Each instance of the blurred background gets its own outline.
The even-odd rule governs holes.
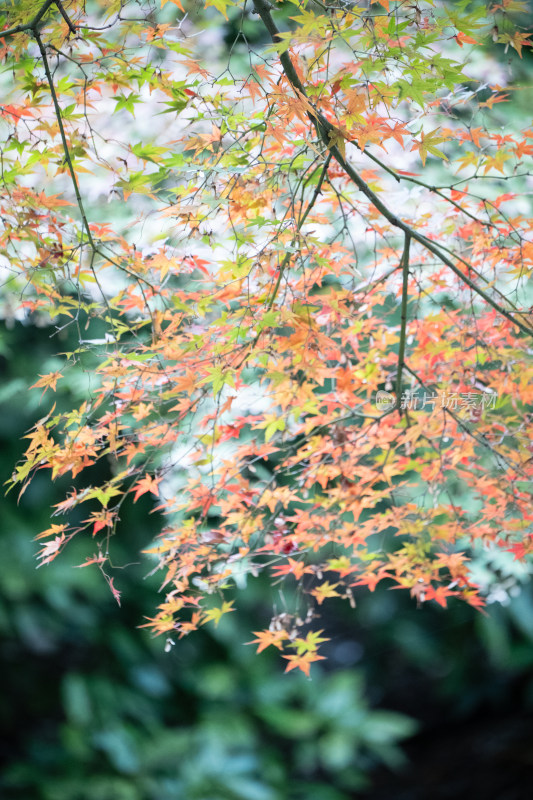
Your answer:
[[[161,526],[146,497],[123,509],[121,529],[113,544],[116,584],[123,596],[119,608],[97,567],[75,569],[91,551],[81,537],[50,565],[36,570],[34,535],[50,525],[50,505],[63,499],[68,482],[51,487],[47,476],[37,477],[18,503],[14,493],[1,499],[0,615],[2,691],[0,695],[0,797],[6,800],[249,800],[345,800],[352,797],[410,799],[478,797],[512,800],[530,797],[533,766],[533,596],[528,571],[507,555],[481,551],[474,560],[478,576],[491,584],[492,602],[486,616],[463,605],[417,607],[404,593],[385,589],[356,596],[356,608],[329,600],[320,623],[332,640],[321,648],[329,660],[313,665],[311,680],[294,672],[286,674],[277,650],[256,655],[251,632],[268,624],[276,597],[259,578],[240,591],[240,612],[225,615],[217,628],[203,629],[165,652],[165,637],[153,638],[140,626],[155,609],[160,576],[147,577],[151,564],[139,561],[139,551],[153,540]],[[24,324],[6,321],[1,325],[0,462],[4,481],[24,448],[20,439],[48,405],[39,406],[39,390],[25,390],[38,374],[54,369],[54,354],[65,347],[41,321]],[[83,389],[80,375],[72,370],[61,383],[57,403],[71,403]]]

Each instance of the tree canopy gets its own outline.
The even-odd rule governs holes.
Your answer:
[[[469,553],[478,542],[525,558],[530,551],[533,458],[531,277],[533,234],[527,194],[533,131],[504,114],[509,94],[523,90],[516,65],[529,47],[522,2],[507,0],[494,4],[427,2],[324,3],[319,0],[231,2],[208,0],[203,11],[184,0],[134,1],[24,0],[5,4],[1,13],[3,72],[0,257],[4,278],[4,314],[37,325],[49,319],[74,349],[58,354],[57,369],[39,376],[33,386],[58,399],[28,435],[29,445],[11,480],[23,492],[37,471],[49,470],[52,480],[68,478],[65,500],[53,509],[58,521],[39,534],[41,564],[50,563],[74,536],[90,539],[94,553],[82,566],[97,565],[120,602],[112,545],[123,503],[149,494],[168,521],[148,555],[167,595],[147,625],[171,643],[234,609],[233,587],[264,571],[271,575],[276,592],[275,612],[254,635],[258,650],[277,646],[290,668],[308,671],[327,635],[313,621],[328,598],[354,599],[354,592],[382,581],[407,590],[418,603],[459,598],[478,608],[485,600],[469,569]],[[79,374],[79,397],[60,391],[68,371]],[[110,466],[106,482],[92,483],[91,466],[102,459]]]

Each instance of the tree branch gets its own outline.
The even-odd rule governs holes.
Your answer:
[[[330,133],[341,133],[319,111],[312,109],[308,115],[322,141],[342,168],[353,182],[383,216],[394,226],[419,243],[453,271],[468,287],[524,333],[533,337],[533,330],[524,324],[494,300],[484,290],[480,288],[430,240],[396,216],[380,199],[347,161],[335,144],[336,137],[330,137]],[[280,33],[272,18],[270,11],[272,7],[267,0],[253,0],[256,13],[260,16],[274,43],[280,42]],[[280,54],[280,60],[286,76],[296,92],[307,98],[305,89],[299,78],[289,55],[286,51]],[[309,102],[308,107],[312,107]]]
[[[321,192],[323,183],[327,175],[327,171],[332,158],[333,153],[329,152],[324,163],[317,185],[304,213],[298,222],[297,227],[297,232],[300,231]],[[276,283],[267,305],[267,311],[271,310],[279,290],[284,272],[291,258],[292,255],[289,251],[284,258],[281,265]]]
[[[273,7],[268,0],[253,0],[255,11],[261,18],[274,43],[278,43],[282,40],[279,35],[280,33],[271,15],[270,11]],[[292,86],[306,96],[305,89],[298,76],[296,70],[288,53],[286,51],[280,54],[280,61],[287,77]]]
[[[489,443],[483,435],[479,435],[472,431],[468,426],[456,413],[446,406],[442,406],[442,411],[450,416],[462,430],[479,444],[488,449],[498,462],[498,466],[503,470],[502,464],[505,464],[508,469],[519,472],[523,475],[524,473],[520,466],[510,462]],[[427,392],[429,388],[416,372],[411,369],[407,364],[404,364],[405,369]]]
[[[92,235],[85,211],[78,184],[67,141],[60,108],[51,73],[45,48],[40,35],[37,31],[32,29],[35,38],[41,55],[53,103],[62,143],[65,161],[69,170],[76,198],[82,221],[82,226],[85,230],[89,244],[94,252],[97,252],[97,247]]]
[[[45,2],[30,22],[24,24],[20,24],[7,30],[0,32],[0,39],[20,33],[28,31],[35,33],[41,20],[49,9],[57,0],[45,0]]]
[[[64,19],[68,26],[70,31],[75,35],[77,34],[77,30],[65,10],[61,0],[54,0],[57,7]]]
[[[344,159],[336,147],[332,147],[333,152],[336,159],[353,181],[368,198],[372,203],[393,226],[399,228],[436,256],[443,263],[447,266],[467,285],[497,311],[529,336],[533,336],[533,330],[516,319],[505,309],[488,295],[484,290],[479,287],[458,267],[447,257],[443,254],[439,247],[426,237],[404,222],[389,210],[349,164]]]
[[[405,233],[405,239],[404,248],[402,256],[403,280],[402,285],[401,313],[401,321],[400,338],[398,360],[398,368],[396,386],[396,407],[401,410],[402,380],[402,373],[405,361],[406,330],[407,318],[408,287],[409,265],[410,243],[411,238],[409,233]]]

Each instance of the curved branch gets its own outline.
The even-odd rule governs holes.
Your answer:
[[[419,243],[453,271],[469,288],[525,334],[533,337],[533,329],[524,324],[493,299],[448,258],[435,243],[399,218],[387,207],[346,160],[336,144],[340,131],[307,102],[309,118],[314,125],[320,138],[338,163],[354,183],[388,222]],[[272,7],[267,0],[253,0],[256,13],[260,16],[274,43],[280,43],[280,33],[272,18],[270,11]],[[290,57],[286,51],[280,54],[280,60],[286,76],[295,91],[307,99],[305,88],[300,80]]]

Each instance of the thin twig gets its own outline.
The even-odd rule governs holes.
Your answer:
[[[501,462],[497,465],[502,468],[502,462],[509,470],[515,470],[520,473],[525,474],[519,465],[511,463],[489,443],[483,435],[479,435],[472,431],[464,421],[452,410],[446,406],[442,406],[442,411],[450,416],[462,430],[479,444],[488,449],[495,458]],[[424,390],[428,391],[430,387],[419,377],[417,373],[404,363],[405,370],[410,373],[415,380],[421,385]]]
[[[300,231],[314,205],[320,195],[323,183],[326,177],[328,168],[333,155],[331,152],[328,152],[323,168],[313,195],[307,206],[305,212],[298,222],[296,230]],[[267,305],[267,309],[269,312],[272,308],[279,290],[284,272],[292,257],[292,253],[288,252],[283,260],[279,270],[277,281]]]
[[[401,304],[401,322],[397,377],[396,386],[396,408],[401,409],[402,381],[402,373],[404,365],[406,338],[407,313],[408,291],[409,263],[410,242],[411,238],[409,233],[406,233],[404,248],[401,261],[403,270],[402,295]]]
[[[40,35],[37,30],[32,30],[33,34],[36,40],[41,56],[55,111],[64,153],[64,158],[69,170],[74,191],[82,222],[82,228],[85,232],[91,252],[90,268],[108,311],[110,324],[116,336],[115,325],[109,303],[101,285],[94,267],[94,259],[97,254],[101,254],[92,234],[85,210],[71,156],[62,119],[62,115],[54,85],[45,48]]]
[[[57,7],[64,19],[68,26],[70,31],[75,35],[77,34],[77,30],[75,26],[70,19],[63,6],[61,0],[54,0]]]
[[[62,118],[62,115],[50,70],[48,59],[45,48],[40,35],[36,30],[32,30],[40,52],[53,103],[62,143],[64,154],[64,158],[70,173],[77,203],[80,213],[82,221],[82,225],[85,230],[89,244],[94,252],[98,251],[92,235],[81,196],[76,175],[69,150]]]

